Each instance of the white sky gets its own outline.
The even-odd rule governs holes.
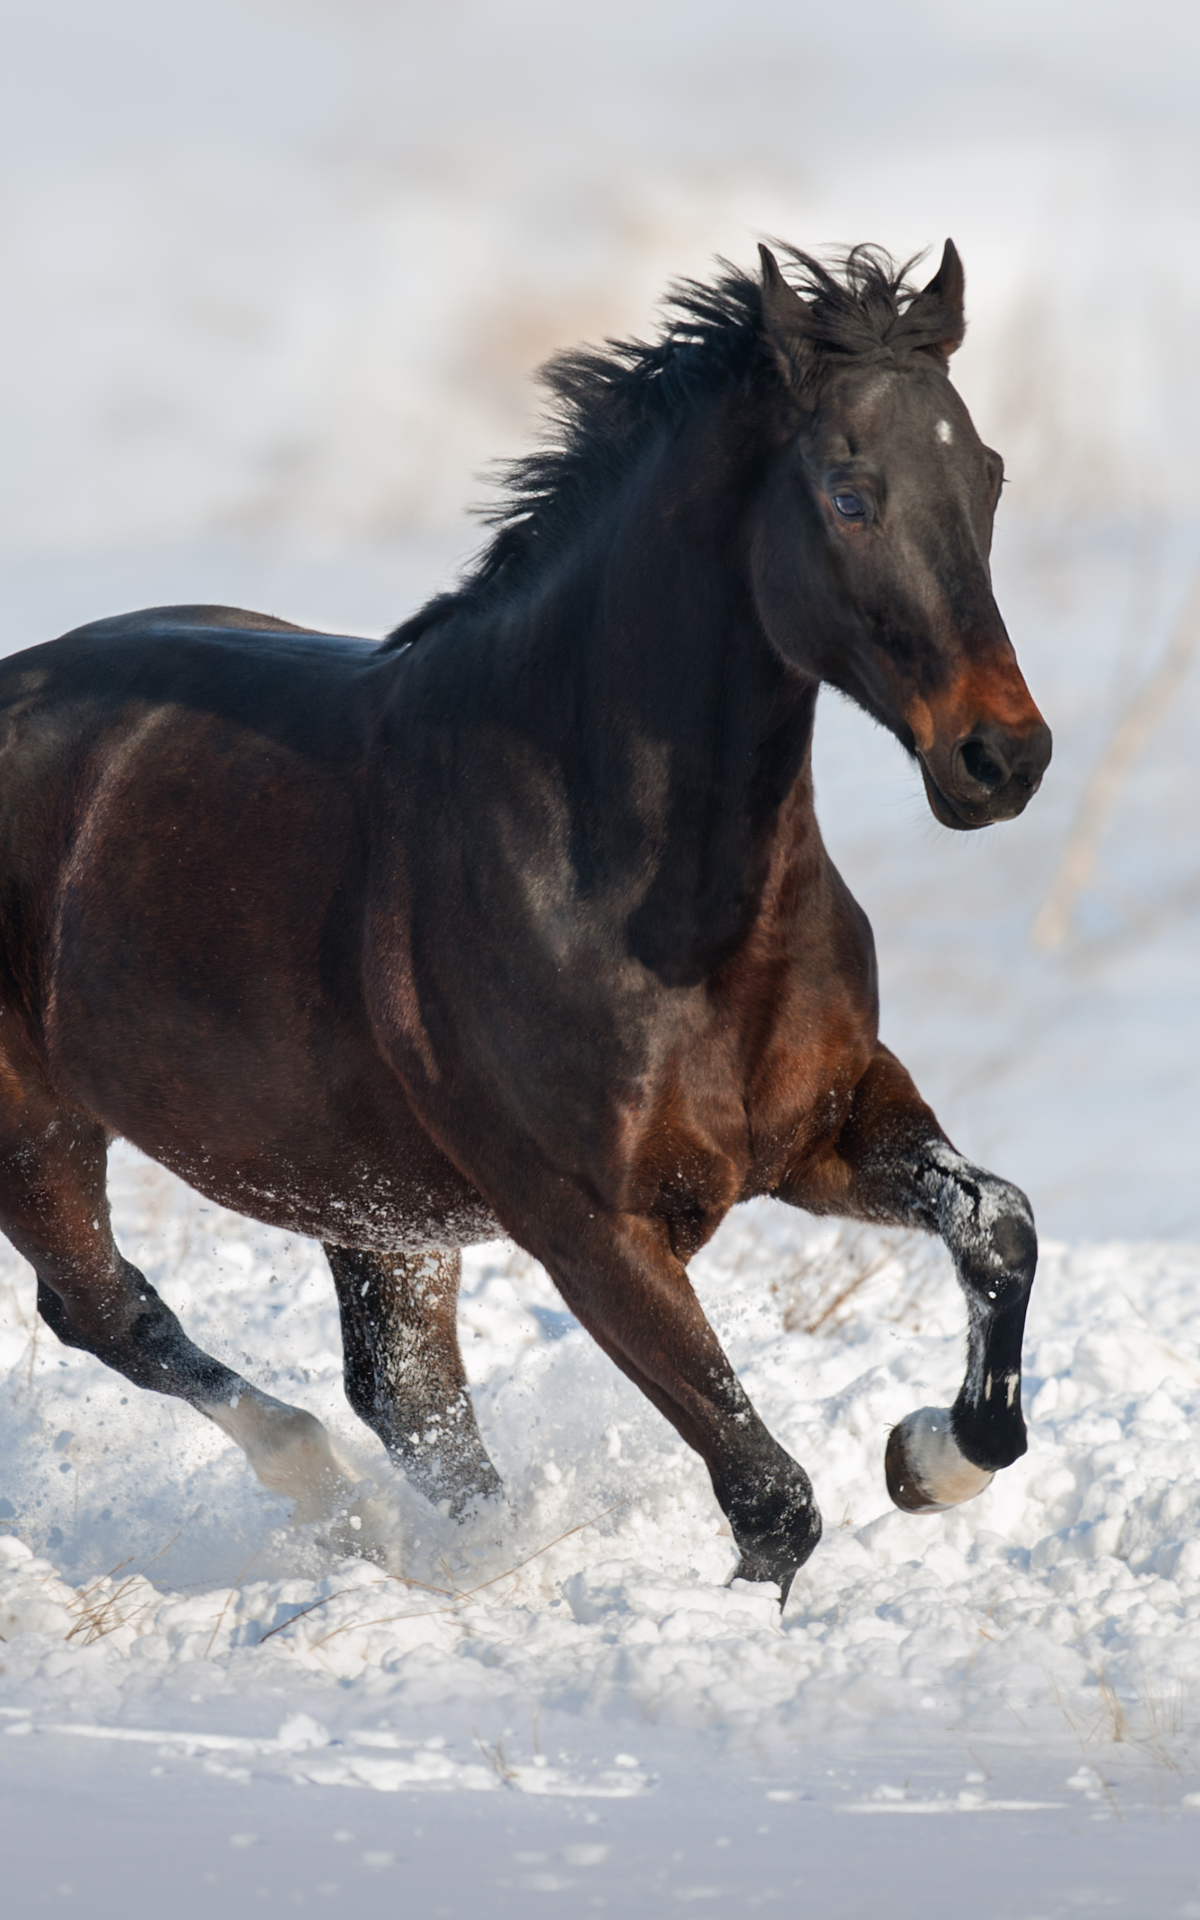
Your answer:
[[[183,5],[153,0],[45,0],[37,7],[0,5],[0,422],[0,555],[22,556],[189,537],[232,527],[336,544],[452,524],[487,460],[516,446],[530,419],[529,370],[557,344],[649,324],[653,299],[672,271],[702,271],[715,249],[746,260],[763,229],[809,245],[873,238],[901,253],[955,236],[966,258],[973,324],[959,379],[1014,475],[1013,507],[1086,514],[1134,505],[1196,510],[1200,407],[1188,353],[1200,314],[1196,189],[1200,174],[1200,25],[1185,5],[813,4],[813,0],[576,0],[567,7],[544,0],[219,0]]]

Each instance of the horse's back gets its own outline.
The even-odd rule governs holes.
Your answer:
[[[178,999],[184,979],[212,1005],[227,996],[226,973],[278,982],[282,955],[318,940],[314,919],[332,912],[332,894],[362,874],[358,797],[366,762],[371,702],[360,676],[378,650],[373,643],[313,631],[234,609],[172,606],[99,621],[0,662],[0,974],[35,1016],[74,982],[79,1006],[112,1019],[107,991],[96,1001],[103,955],[110,956],[108,990],[133,977],[143,1008],[171,981]],[[202,930],[207,965],[194,953]]]
[[[61,639],[117,637],[136,632],[202,631],[213,629],[270,632],[281,631],[323,638],[344,638],[254,611],[220,605],[200,604],[182,604],[147,608],[89,622],[64,634]]]
[[[79,738],[164,706],[226,716],[230,723],[272,737],[291,737],[298,748],[324,758],[346,746],[346,725],[355,726],[363,703],[357,693],[364,671],[380,660],[377,642],[302,627],[268,616],[225,607],[182,606],[153,608],[100,620],[0,660],[0,720],[19,715],[21,740],[30,744],[42,725],[62,748],[73,733]]]

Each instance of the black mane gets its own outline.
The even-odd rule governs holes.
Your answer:
[[[501,468],[501,499],[479,515],[496,532],[455,589],[438,595],[386,637],[385,648],[408,645],[455,612],[469,612],[516,592],[587,526],[599,501],[609,498],[656,432],[679,422],[701,399],[728,391],[761,365],[775,364],[762,337],[762,290],[758,279],[722,261],[713,285],[686,279],[673,285],[665,301],[666,320],[655,342],[608,340],[604,349],[582,348],[554,355],[538,376],[551,395],[546,446]],[[918,292],[906,280],[914,260],[898,266],[883,249],[861,244],[842,256],[837,274],[806,252],[775,242],[790,281],[806,302],[816,378],[828,363],[878,358],[927,349],[939,339],[938,327],[909,312]]]

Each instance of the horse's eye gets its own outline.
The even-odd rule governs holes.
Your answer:
[[[866,509],[863,499],[857,493],[846,491],[839,491],[832,496],[833,506],[840,516],[849,519],[865,518]]]

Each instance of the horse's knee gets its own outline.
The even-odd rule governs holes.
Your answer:
[[[1027,1297],[1036,1271],[1038,1246],[1032,1210],[1026,1195],[1015,1185],[969,1163],[948,1147],[933,1155],[933,1171],[926,1184],[932,1185],[937,1228],[955,1260],[961,1282],[995,1313],[1012,1307]]]
[[[1026,1196],[1011,1184],[990,1178],[981,1188],[981,1204],[978,1221],[960,1240],[956,1250],[961,1278],[990,1310],[998,1313],[1024,1304],[1029,1294],[1037,1267],[1038,1245],[1032,1212]]]

